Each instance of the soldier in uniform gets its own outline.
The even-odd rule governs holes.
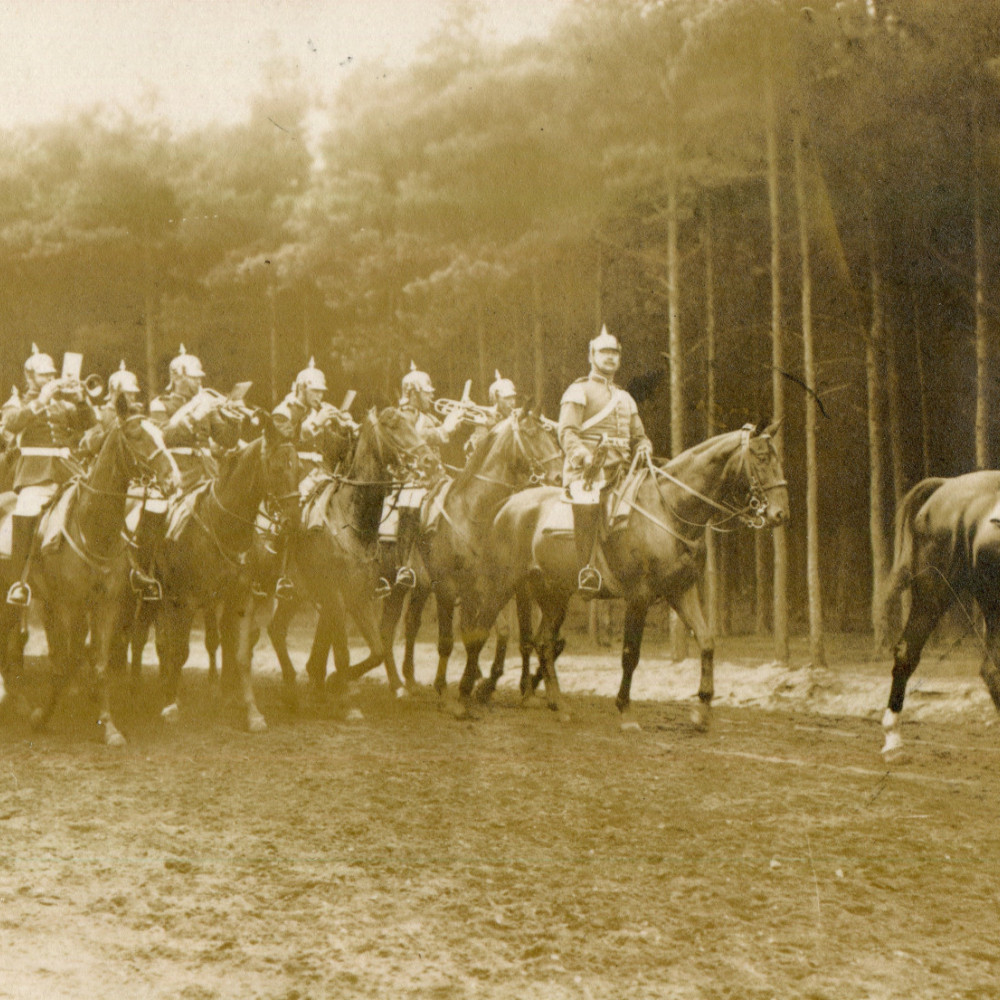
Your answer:
[[[592,564],[601,514],[600,489],[596,483],[593,489],[584,489],[598,444],[604,441],[604,461],[601,471],[606,481],[611,480],[637,455],[650,455],[653,447],[646,435],[635,401],[629,393],[615,384],[614,377],[620,366],[621,346],[603,325],[599,336],[591,341],[589,346],[590,374],[571,383],[561,399],[558,427],[558,438],[565,455],[563,482],[572,505],[579,566],[578,588],[585,593],[595,593],[601,589],[601,575]]]
[[[150,402],[149,417],[162,428],[164,440],[177,461],[185,489],[215,473],[215,466],[209,449],[210,423],[211,413],[225,397],[203,390],[202,383],[205,376],[200,360],[181,344],[178,355],[169,364],[169,382],[164,392]]]
[[[490,386],[488,392],[489,407],[478,410],[485,415],[485,423],[478,423],[464,446],[466,457],[471,454],[490,430],[513,413],[517,404],[517,390],[512,380],[502,377],[497,369],[495,372],[495,380]]]
[[[30,590],[26,581],[32,544],[40,513],[62,484],[66,483],[76,470],[69,462],[83,434],[96,420],[84,387],[78,380],[59,379],[51,357],[32,345],[32,353],[24,365],[26,391],[16,406],[12,404],[3,412],[3,430],[14,436],[20,453],[14,471],[13,489],[18,495],[13,514],[11,561],[21,577],[9,588],[7,603],[23,606],[30,602]]]
[[[419,528],[421,503],[426,490],[421,487],[404,486],[386,498],[379,534],[383,566],[386,571],[380,583],[380,593],[388,589],[389,567],[398,559],[399,568],[395,577],[396,583],[410,588],[415,584],[416,576],[410,564],[410,556]],[[452,411],[441,422],[433,411],[434,389],[429,374],[417,369],[415,363],[411,361],[410,369],[401,380],[401,395],[399,407],[421,438],[440,457],[442,447],[448,442],[461,421],[462,415],[458,410]]]
[[[94,456],[98,454],[108,432],[115,424],[117,420],[114,403],[118,394],[124,394],[128,401],[130,414],[141,414],[144,409],[140,398],[141,392],[136,375],[127,369],[123,359],[118,370],[109,377],[107,384],[107,392],[103,403],[96,411],[96,423],[84,435],[81,441],[81,449],[84,453]]]

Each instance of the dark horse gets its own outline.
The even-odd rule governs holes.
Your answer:
[[[434,686],[439,693],[446,691],[448,662],[454,646],[453,631],[454,609],[461,596],[466,615],[488,528],[501,504],[517,491],[533,485],[558,483],[564,456],[551,432],[536,414],[519,410],[492,428],[476,446],[464,469],[431,496],[427,511],[434,520],[421,531],[416,545],[422,565],[416,588],[412,591],[406,619],[406,642],[402,674],[407,687],[414,687],[414,646],[422,609],[432,589],[437,603],[438,640],[438,663]],[[382,622],[382,639],[388,664],[392,657],[392,643],[406,594],[406,589],[396,585],[386,599]],[[527,664],[531,649],[531,602],[521,601],[518,606],[522,658]]]
[[[164,445],[160,429],[140,415],[129,416],[125,395],[116,397],[116,418],[88,475],[71,483],[42,521],[40,531],[46,542],[32,554],[29,580],[34,594],[41,603],[47,640],[52,681],[47,702],[32,713],[32,723],[39,728],[49,720],[66,685],[84,659],[88,628],[90,633],[90,661],[95,673],[100,712],[99,719],[107,746],[122,746],[126,742],[112,719],[107,672],[109,642],[123,591],[127,588],[128,561],[123,536],[129,482],[144,475],[154,474],[164,492],[171,492],[181,483],[177,466]],[[5,603],[0,606],[0,645],[5,651],[22,644],[11,641],[12,631],[19,628],[21,612]],[[47,530],[54,511],[67,511],[60,531]]]
[[[177,719],[177,692],[183,666],[188,658],[191,626],[198,611],[217,616],[222,647],[222,681],[238,679],[249,731],[265,731],[266,723],[255,703],[251,672],[252,649],[256,637],[254,579],[246,558],[257,533],[258,510],[265,501],[281,519],[298,515],[298,459],[294,445],[274,429],[269,415],[261,411],[256,417],[264,433],[224,459],[216,479],[176,501],[182,507],[171,512],[170,528],[156,551],[155,568],[164,592],[156,607],[156,643],[165,703],[161,715],[167,722]]]
[[[414,473],[437,477],[441,472],[440,462],[431,448],[420,438],[406,416],[397,408],[386,408],[377,414],[372,409],[363,421],[347,475],[336,476],[334,484],[318,500],[323,506],[317,526],[304,525],[291,539],[291,556],[295,575],[319,611],[316,646],[323,654],[310,656],[309,675],[315,694],[322,696],[326,675],[326,649],[334,645],[338,682],[353,681],[385,660],[379,631],[380,608],[375,591],[377,576],[377,537],[384,499],[394,484],[413,479]],[[369,655],[358,664],[341,669],[347,648],[343,622],[345,612],[351,616],[369,648]],[[285,632],[288,622],[282,617],[272,619],[269,634],[282,666],[285,683],[294,692],[295,674],[288,657]],[[402,687],[394,666],[387,665],[388,681],[394,690]]]
[[[928,478],[915,485],[902,500],[896,514],[894,563],[884,590],[886,609],[906,590],[911,601],[901,637],[895,647],[890,694],[882,722],[885,738],[882,752],[888,760],[902,752],[899,721],[908,680],[919,664],[923,647],[944,613],[961,597],[971,596],[982,611],[985,627],[985,653],[980,672],[995,705],[1000,709],[1000,476],[1000,471],[986,470],[949,478]]]
[[[739,519],[755,527],[783,525],[788,511],[787,485],[771,436],[777,427],[760,424],[721,434],[689,449],[659,468],[651,463],[636,470],[641,479],[623,526],[609,533],[602,547],[614,580],[606,581],[607,596],[624,598],[626,607],[622,659],[622,681],[616,701],[624,728],[639,728],[630,713],[630,682],[638,662],[647,612],[655,602],[666,601],[694,633],[701,652],[701,679],[693,721],[700,727],[707,727],[713,694],[714,642],[703,619],[697,587],[704,566],[704,528]],[[527,580],[543,615],[536,644],[549,705],[565,720],[554,663],[559,632],[577,583],[577,560],[572,532],[543,530],[563,498],[561,489],[541,487],[516,494],[500,509],[490,533],[490,543],[479,584],[481,597],[476,626],[466,638],[468,661],[459,688],[463,701],[468,701],[479,673],[478,660],[488,626],[518,585]],[[499,658],[485,684],[487,696],[503,667]]]

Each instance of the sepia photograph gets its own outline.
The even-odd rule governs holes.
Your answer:
[[[75,0],[0,0],[0,1000],[992,1000],[1000,990],[998,785],[1000,650],[1000,0]]]

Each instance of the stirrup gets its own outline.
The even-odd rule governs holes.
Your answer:
[[[129,580],[132,591],[141,595],[141,599],[145,602],[154,602],[162,600],[162,585],[158,579],[141,572],[133,568],[129,574]]]
[[[22,607],[27,607],[31,601],[31,590],[30,586],[26,581],[18,580],[13,583],[8,590],[6,597],[6,602],[12,605]]]
[[[293,582],[287,577],[282,576],[277,581],[275,587],[275,598],[280,601],[285,601],[293,599],[295,590]]]
[[[389,596],[392,590],[392,586],[386,577],[382,576],[377,582],[375,588],[375,594],[376,598],[384,598]]]
[[[580,570],[578,576],[578,590],[585,594],[596,594],[601,591],[603,584],[602,576],[599,570],[595,566],[587,565]]]
[[[406,589],[413,589],[416,585],[416,578],[415,571],[410,566],[403,566],[398,569],[395,580],[395,584]]]

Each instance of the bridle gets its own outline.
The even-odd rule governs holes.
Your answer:
[[[498,479],[479,472],[471,473],[472,477],[480,481],[504,487],[512,492],[523,488],[543,485],[548,482],[547,467],[554,462],[563,463],[563,454],[558,450],[548,457],[543,459],[531,453],[522,434],[518,415],[515,411],[502,422],[510,421],[512,431],[511,435],[516,451],[516,458],[523,459],[528,471],[528,476],[526,484]]]

